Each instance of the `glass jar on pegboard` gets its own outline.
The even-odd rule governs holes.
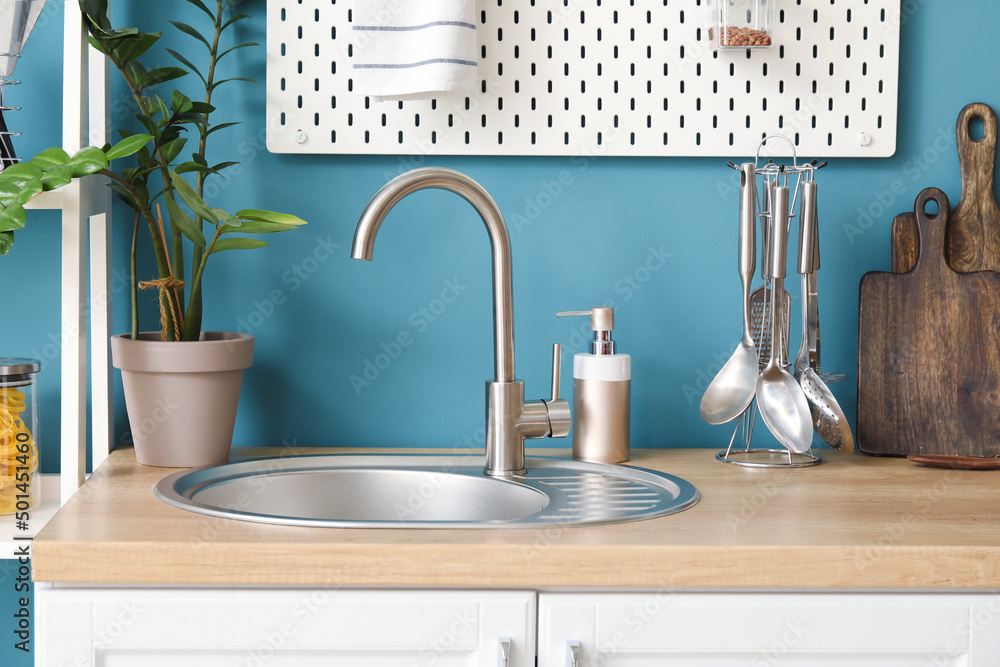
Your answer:
[[[36,376],[40,369],[40,363],[34,359],[0,357],[0,515],[8,515],[29,510],[38,505],[41,496],[38,417]]]
[[[773,32],[776,0],[705,0],[708,11],[708,33],[713,50],[746,49],[766,49],[774,45]]]

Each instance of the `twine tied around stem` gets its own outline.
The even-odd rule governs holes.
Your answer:
[[[161,335],[161,340],[166,341],[167,304],[168,304],[174,317],[175,326],[179,326],[182,321],[179,305],[175,300],[176,289],[185,287],[186,283],[171,276],[148,281],[139,282],[139,289],[158,288],[159,292]]]

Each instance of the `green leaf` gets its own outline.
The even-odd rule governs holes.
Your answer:
[[[170,112],[166,103],[158,94],[154,94],[153,98],[155,106],[162,118],[157,122],[162,126],[168,125],[170,118]],[[163,139],[164,142],[170,139]]]
[[[45,172],[40,181],[44,190],[48,191],[53,190],[66,185],[70,183],[72,179],[72,174],[70,168],[64,165],[56,165]]]
[[[211,209],[197,193],[191,185],[174,171],[170,171],[172,185],[177,193],[182,199],[196,215],[215,224],[218,224],[218,219]]]
[[[261,46],[256,42],[247,42],[229,48],[224,51],[218,55],[217,60],[222,60],[224,57],[232,52],[242,48]]]
[[[215,111],[217,108],[212,105],[204,102],[198,101],[192,102],[191,112],[200,114],[205,115],[209,114]]]
[[[181,137],[164,144],[160,149],[163,159],[168,163],[172,162],[182,150],[187,141],[187,137]]]
[[[229,213],[223,209],[217,208],[213,208],[212,210],[218,218],[221,224],[225,226],[240,227],[242,223],[241,219]],[[237,231],[236,229],[232,231]]]
[[[180,78],[184,76],[188,73],[185,69],[173,66],[165,66],[148,71],[139,82],[140,88],[146,88],[168,81]]]
[[[82,13],[99,28],[109,31],[111,30],[111,25],[107,16],[108,4],[108,0],[80,0],[79,4]]]
[[[101,42],[91,35],[88,39],[89,44],[99,52],[102,54],[107,55],[105,50]]]
[[[244,77],[232,77],[230,78],[224,79],[217,81],[212,84],[212,90],[226,83],[231,82],[238,81],[247,82],[259,85],[260,84],[256,80]]]
[[[193,171],[201,173],[214,173],[211,168],[192,161],[188,161],[177,166],[175,170],[178,174],[191,172]]]
[[[8,205],[23,204],[44,190],[41,179],[44,174],[39,167],[29,162],[14,164],[0,172],[0,181],[3,185],[3,195]]]
[[[240,20],[251,18],[249,14],[237,14],[232,17],[223,24],[221,28],[222,32],[226,29],[232,24]]]
[[[207,135],[211,134],[219,130],[225,129],[225,128],[241,124],[241,122],[227,122],[216,125],[213,125],[206,134]]]
[[[138,113],[134,115],[140,122],[151,136],[158,139],[161,135],[161,131],[156,121],[142,114]]]
[[[175,113],[182,113],[190,111],[193,106],[192,100],[178,90],[174,90],[172,93],[171,105]]]
[[[179,230],[198,247],[204,250],[206,246],[206,240],[203,234],[191,219],[179,206],[173,198],[166,198],[167,207],[169,212],[171,225],[175,226]]]
[[[162,33],[139,33],[133,37],[121,40],[115,45],[113,50],[114,56],[119,62],[126,63],[135,60],[141,56],[158,41]]]
[[[271,233],[290,230],[299,228],[295,225],[285,224],[252,220],[243,220],[241,225],[237,228],[229,229],[223,227],[223,233],[233,232],[253,234]]]
[[[21,187],[10,181],[4,179],[0,175],[0,206],[6,206],[16,201],[22,192]]]
[[[243,219],[256,221],[277,223],[294,226],[298,226],[307,224],[305,221],[293,215],[270,211],[262,210],[246,209],[236,213],[237,216]]]
[[[204,11],[213,22],[214,23],[216,18],[212,11],[207,8],[200,0],[186,0],[186,1]]]
[[[130,81],[141,88],[141,81],[146,73],[145,67],[138,61],[131,61],[124,64],[123,69],[125,74]]]
[[[179,30],[199,40],[210,50],[212,47],[208,40],[199,33],[196,29],[189,25],[178,21],[168,20],[168,22],[175,26]]]
[[[184,124],[194,123],[197,124],[202,124],[206,122],[206,119],[204,115],[200,113],[188,112],[178,113],[174,115],[173,122]]]
[[[22,186],[20,194],[16,197],[13,203],[23,205],[45,190],[48,189],[43,186],[42,178],[34,179],[23,186]]]
[[[217,240],[212,246],[210,254],[213,254],[227,250],[246,249],[253,249],[267,246],[269,243],[257,239],[233,237],[234,238],[225,238]]]
[[[32,158],[30,162],[40,168],[43,172],[54,166],[65,165],[69,162],[70,157],[63,149],[56,147],[43,150]]]
[[[19,186],[32,179],[39,179],[43,174],[43,169],[29,161],[25,162],[17,163],[6,168],[0,174],[4,180],[8,180],[14,182]]]
[[[148,134],[136,134],[125,138],[119,142],[107,152],[106,156],[109,161],[129,156],[137,152],[147,144],[153,137]]]
[[[22,205],[18,204],[12,204],[0,211],[0,232],[6,232],[24,228],[26,220],[26,212]]]
[[[165,49],[169,54],[185,66],[192,72],[196,74],[202,81],[203,83],[207,84],[207,81],[205,77],[195,65],[194,65],[186,58],[172,49]]]
[[[0,232],[0,255],[6,255],[10,250],[13,244],[13,232]]]
[[[84,148],[71,157],[68,163],[69,168],[73,177],[80,177],[97,172],[108,167],[108,158],[101,149],[90,146]]]
[[[227,161],[215,165],[211,168],[215,172],[220,172],[225,169],[232,166],[239,164],[239,162],[235,161]]]
[[[112,182],[107,185],[115,192],[116,196],[128,205],[130,208],[135,209],[138,207],[130,191],[119,183],[115,182]]]

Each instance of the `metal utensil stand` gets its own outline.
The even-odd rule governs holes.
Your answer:
[[[799,165],[793,142],[783,135],[768,135],[759,144],[754,160],[759,186],[755,191],[763,194],[757,198],[755,209],[760,223],[762,242],[761,263],[765,294],[769,294],[771,286],[767,268],[770,256],[770,241],[774,236],[772,225],[775,217],[772,207],[774,199],[770,193],[776,184],[788,185],[789,179],[794,181],[793,195],[790,199],[788,220],[798,217],[795,211],[802,183],[815,180],[815,172],[828,163],[815,160]],[[756,396],[750,404],[736,420],[736,425],[727,449],[716,454],[716,460],[735,465],[762,468],[797,468],[818,465],[823,460],[811,450],[796,453],[789,449],[751,448],[758,415]],[[789,299],[777,299],[779,313],[772,312],[772,299],[766,298],[753,306],[751,335],[758,353],[758,369],[763,370],[768,363],[772,352],[767,335],[775,316],[781,320],[781,349],[776,352],[780,355],[779,363],[787,370],[792,366],[788,361],[789,317]],[[792,147],[792,165],[779,164],[770,159],[763,166],[759,166],[761,150],[769,139],[782,139]],[[818,321],[814,330],[816,335],[815,350],[810,339],[810,359],[818,373]],[[739,171],[740,167],[729,161],[728,166]]]

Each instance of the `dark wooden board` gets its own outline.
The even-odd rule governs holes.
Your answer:
[[[913,270],[904,274],[870,272],[861,279],[859,299],[858,447],[866,453],[885,455],[927,454],[991,457],[1000,455],[1000,272],[957,273],[948,267],[944,254],[949,205],[946,194],[934,187],[919,193],[914,208],[920,252]],[[934,218],[925,214],[925,206],[933,199],[940,209]]]
[[[948,245],[947,258],[949,266],[956,271],[965,273],[985,270],[1000,271],[1000,211],[994,195],[994,172],[998,131],[996,114],[987,104],[975,103],[967,106],[960,112],[956,126],[956,136],[962,180],[962,194],[959,204],[951,213],[946,236]],[[912,269],[919,253],[916,220],[911,212],[897,215],[892,224],[892,272],[904,273]],[[969,130],[971,122],[977,118],[983,122],[983,137],[978,141],[973,140]]]

